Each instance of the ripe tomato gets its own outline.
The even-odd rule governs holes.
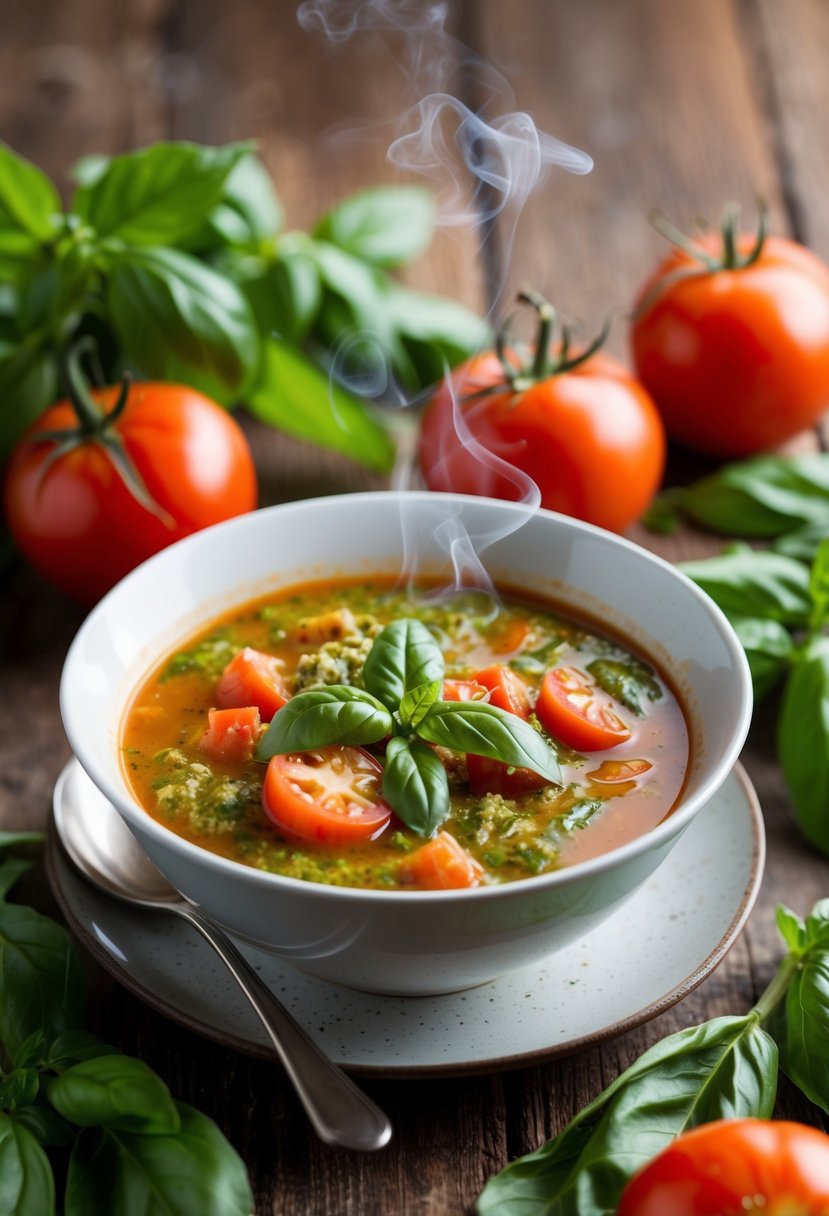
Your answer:
[[[478,886],[484,870],[449,832],[441,831],[433,839],[412,853],[401,868],[401,872],[414,884],[426,890],[458,889]]]
[[[262,791],[262,799],[265,812],[278,828],[288,836],[330,844],[349,843],[375,838],[387,825],[392,813],[381,797],[382,767],[369,753],[358,747],[334,745],[309,752],[274,756],[269,762]]]
[[[484,699],[488,690],[482,685],[473,680],[447,679],[443,681],[442,699],[446,701],[467,701]]]
[[[547,731],[566,745],[579,751],[603,750],[624,742],[631,737],[631,729],[617,713],[613,699],[596,685],[587,674],[572,666],[559,666],[548,671],[543,680],[536,707],[537,716]]]
[[[514,713],[525,720],[529,718],[531,708],[528,684],[519,675],[506,665],[494,664],[476,673],[472,679],[490,691],[489,704],[508,712]]]
[[[45,434],[56,431],[70,435],[78,429],[78,415],[69,400],[54,405],[39,418],[11,455],[5,486],[6,519],[13,538],[27,559],[50,583],[81,603],[91,604],[140,562],[173,542],[201,528],[255,508],[258,490],[252,458],[242,430],[226,411],[190,387],[141,381],[131,387],[123,411],[107,425],[102,413],[114,409],[120,393],[117,387],[89,391],[88,408],[99,417],[100,431],[63,446]],[[117,462],[125,456],[140,481],[137,497],[128,487]],[[107,444],[121,444],[121,457]]]
[[[278,658],[245,646],[226,666],[216,686],[215,696],[218,707],[227,708],[255,705],[264,721],[269,722],[289,698],[290,694],[282,677],[282,663]]]
[[[655,400],[670,436],[685,446],[716,457],[740,457],[775,447],[813,423],[829,406],[829,268],[813,253],[790,240],[736,235],[732,218],[729,239],[705,237],[695,245],[714,265],[710,270],[694,252],[679,248],[669,254],[641,290],[630,337],[638,375]],[[748,264],[758,239],[762,241],[757,258]]]
[[[599,352],[580,362],[559,357],[559,363],[535,359],[538,369],[520,368],[508,383],[504,363],[492,352],[473,358],[445,381],[429,404],[423,418],[419,446],[420,468],[429,489],[520,500],[527,498],[527,476],[539,487],[542,505],[620,533],[643,513],[661,482],[665,456],[665,433],[659,415],[647,392],[619,362]],[[539,336],[538,351],[548,352],[549,332]],[[503,391],[486,391],[503,384]]]
[[[261,719],[257,706],[246,706],[233,708],[219,709],[211,708],[208,712],[208,726],[198,745],[204,750],[225,761],[242,761],[251,759],[261,732]]]
[[[813,1128],[795,1123],[745,1119],[720,1121],[703,1125],[681,1136],[630,1180],[623,1194],[616,1216],[723,1216],[826,1216],[829,1211],[829,1137]]]

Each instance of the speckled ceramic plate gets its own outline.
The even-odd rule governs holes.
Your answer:
[[[440,997],[383,997],[348,990],[308,976],[245,944],[240,947],[270,986],[335,1059],[351,1071],[401,1077],[486,1072],[540,1062],[637,1026],[681,1000],[720,963],[745,923],[761,882],[765,850],[762,816],[754,790],[739,765],[715,797],[693,821],[661,867],[625,905],[601,927],[541,965],[511,973],[478,988]],[[124,985],[156,1009],[201,1034],[247,1053],[271,1057],[263,1031],[218,959],[192,928],[174,915],[133,909],[99,893],[79,876],[63,854],[53,830],[47,854],[48,872],[55,894],[70,925],[95,958]],[[56,783],[54,801],[103,798],[77,763],[71,760]]]

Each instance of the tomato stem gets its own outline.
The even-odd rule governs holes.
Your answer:
[[[71,345],[65,352],[62,362],[62,371],[68,397],[78,418],[83,435],[97,434],[101,431],[104,419],[88,389],[81,365],[81,358],[95,351],[94,339],[87,335]]]

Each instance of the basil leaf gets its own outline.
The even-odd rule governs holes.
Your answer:
[[[829,1038],[825,1032],[829,1021],[829,949],[825,946],[809,950],[790,980],[784,1003],[773,1014],[770,1029],[779,1046],[781,1067],[788,1077],[814,1103],[829,1114]]]
[[[32,863],[27,860],[19,858],[7,858],[0,863],[0,900],[5,900],[6,896],[22,875],[30,869]]]
[[[102,1056],[110,1056],[119,1054],[118,1049],[102,1041],[92,1034],[84,1030],[72,1028],[56,1038],[45,1053],[45,1063],[47,1067],[58,1072],[63,1072],[76,1064]]]
[[[39,1143],[26,1128],[4,1114],[0,1114],[0,1216],[55,1216],[55,1190],[53,1174],[47,1157]]]
[[[35,1068],[17,1068],[0,1079],[0,1108],[7,1111],[14,1111],[17,1107],[30,1105],[37,1097],[40,1086],[39,1074]]]
[[[312,258],[300,250],[284,254],[268,266],[265,274],[254,289],[253,302],[261,325],[264,321],[267,331],[272,331],[294,345],[300,344],[308,335],[317,317],[322,299],[322,287],[318,270]]]
[[[81,971],[69,937],[58,924],[28,907],[2,903],[0,907],[0,1040],[12,1056],[30,1036],[42,1028],[48,1040],[81,1023],[83,999]]]
[[[440,701],[431,707],[417,728],[418,735],[426,741],[458,751],[484,756],[517,767],[529,768],[556,785],[563,782],[558,760],[541,735],[526,722],[514,714],[481,702],[464,703]]]
[[[269,173],[261,161],[254,154],[248,154],[239,159],[225,181],[222,197],[222,203],[237,213],[245,223],[250,237],[255,243],[275,236],[280,230],[283,219],[283,212]]]
[[[804,922],[796,913],[781,904],[776,907],[776,923],[779,931],[789,950],[795,953],[802,953],[806,943],[806,931]]]
[[[54,360],[41,350],[26,346],[17,349],[5,358],[0,357],[0,400],[3,404],[0,410],[0,463],[6,459],[23,433],[57,397],[57,374]]]
[[[346,198],[320,219],[313,233],[314,237],[331,243],[365,262],[387,268],[401,266],[425,250],[432,238],[436,211],[434,199],[430,192],[418,186],[368,188]]]
[[[56,221],[62,212],[60,197],[54,185],[34,164],[14,153],[5,143],[0,143],[0,230],[14,230],[26,234],[38,243],[48,242],[54,237],[56,230]]]
[[[793,660],[796,649],[792,636],[784,626],[777,621],[749,617],[731,616],[730,621],[742,645],[749,663],[755,697],[758,701],[772,688],[787,670]]]
[[[777,751],[799,825],[806,838],[823,853],[829,855],[829,638],[821,637],[810,643],[793,667],[786,684],[778,722]]]
[[[421,743],[398,736],[389,741],[383,778],[383,797],[406,825],[424,837],[432,837],[450,813],[450,796],[446,770],[433,750]]]
[[[678,567],[712,597],[728,616],[761,617],[796,626],[806,626],[810,614],[809,573],[799,562],[772,552],[743,549],[711,558],[681,563]]]
[[[829,458],[824,454],[809,454],[796,457],[762,456],[727,465],[689,487],[673,492],[675,500],[694,521],[709,529],[726,535],[759,538],[777,537],[803,524],[818,521],[829,527]]]
[[[276,754],[307,751],[334,744],[361,745],[377,742],[391,733],[393,726],[391,715],[381,703],[367,692],[345,685],[332,685],[327,688],[300,693],[293,697],[278,711],[260,742],[256,754],[257,761],[266,761]]]
[[[397,709],[406,693],[425,684],[442,681],[445,671],[445,662],[439,645],[427,627],[417,619],[403,617],[386,626],[375,639],[364,666],[363,677],[366,689],[391,710]]]
[[[124,1131],[152,1134],[176,1132],[181,1124],[167,1085],[142,1061],[132,1057],[116,1054],[98,1056],[75,1065],[50,1082],[48,1089],[49,1101],[63,1118],[81,1127],[104,1126]]]
[[[63,1147],[70,1143],[78,1132],[50,1107],[38,1104],[21,1107],[14,1111],[13,1121],[16,1126],[24,1128],[42,1145],[48,1147]]]
[[[109,1216],[208,1216],[250,1216],[254,1203],[245,1168],[239,1156],[210,1119],[182,1103],[176,1103],[181,1125],[178,1132],[171,1134],[144,1135],[108,1129],[82,1131],[70,1159],[65,1198],[65,1216],[90,1216],[94,1213],[105,1213]]]
[[[825,538],[818,545],[811,568],[809,589],[812,602],[812,610],[809,624],[812,631],[819,631],[829,618],[829,538]]]
[[[113,237],[135,246],[174,244],[199,228],[220,200],[228,177],[239,161],[249,153],[251,145],[243,143],[230,144],[224,147],[207,147],[193,143],[161,141],[148,147],[113,157],[97,175],[78,188],[72,201],[72,210],[101,237]]]
[[[829,899],[823,899],[816,903],[806,920],[804,927],[807,948],[815,946],[823,948],[829,947]]]
[[[770,1118],[775,1104],[778,1050],[770,1036],[760,1028],[756,1013],[741,1017],[722,1017],[673,1035],[657,1043],[568,1124],[560,1134],[536,1152],[512,1162],[486,1185],[475,1210],[482,1216],[606,1216],[616,1211],[622,1191],[631,1175],[685,1130],[716,1119],[738,1117]]]
[[[640,717],[646,712],[646,702],[658,700],[663,694],[652,670],[647,665],[632,658],[628,660],[597,659],[590,663],[587,668],[597,684],[618,701]]]
[[[784,535],[774,542],[772,547],[774,551],[789,557],[811,564],[821,541],[829,535],[829,520],[819,519],[806,524]]]
[[[259,363],[260,345],[253,317],[244,296],[234,283],[188,255],[172,249],[144,248],[126,251],[113,259],[107,293],[107,303],[118,337],[128,358],[146,375],[187,383],[224,404],[237,400]]]
[[[419,685],[406,693],[401,700],[399,710],[400,719],[403,724],[416,728],[428,710],[440,697],[442,690],[442,680],[440,679]]]
[[[258,382],[245,401],[251,413],[262,421],[298,438],[307,440],[336,451],[380,472],[387,472],[394,462],[394,447],[389,436],[365,405],[326,375],[289,343],[272,337],[265,343],[263,362]]]
[[[486,322],[457,301],[413,291],[393,283],[389,289],[386,306],[390,321],[414,369],[413,387],[427,387],[442,379],[447,367],[453,367],[473,354],[487,347],[491,340],[491,330]]]

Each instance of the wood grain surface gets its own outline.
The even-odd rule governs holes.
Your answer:
[[[512,235],[513,214],[487,225],[475,211],[464,226],[446,228],[409,277],[419,287],[456,296],[482,311],[530,279],[588,332],[613,312],[612,349],[626,358],[626,314],[637,284],[662,249],[646,217],[657,206],[683,225],[735,198],[751,213],[758,195],[768,200],[776,231],[791,232],[829,259],[829,166],[823,121],[829,109],[829,6],[819,1],[743,0],[698,0],[668,5],[656,0],[469,0],[451,6],[450,27],[463,43],[495,65],[541,129],[587,150],[596,160],[592,175],[578,178],[557,170],[529,200]],[[353,188],[402,179],[385,154],[411,97],[405,43],[382,33],[332,48],[297,25],[293,4],[259,0],[5,0],[0,31],[0,136],[67,185],[72,160],[91,151],[113,152],[163,137],[216,141],[254,136],[279,188],[290,226],[309,227],[320,212]],[[770,853],[761,895],[747,928],[717,972],[678,1006],[636,1031],[548,1066],[477,1078],[367,1085],[395,1123],[390,1148],[372,1158],[331,1150],[314,1141],[281,1071],[198,1038],[149,1010],[89,963],[90,1025],[100,1036],[157,1067],[177,1096],[200,1107],[218,1121],[250,1166],[258,1212],[300,1216],[443,1216],[468,1212],[487,1178],[511,1158],[538,1146],[660,1036],[716,1015],[746,1011],[770,977],[780,952],[772,916],[780,899],[802,913],[829,890],[829,864],[806,849],[798,837],[774,754],[774,704],[757,715],[743,758],[764,807]],[[3,696],[0,700],[0,816],[3,827],[45,825],[53,782],[69,754],[59,720],[58,685],[63,656],[84,614],[17,562],[3,575],[0,621]],[[266,503],[385,484],[347,461],[249,424]],[[633,537],[673,560],[717,550],[717,543],[691,530],[666,540],[636,528]],[[474,102],[485,88],[479,69],[455,42],[446,53],[449,84]],[[782,1082],[778,1114],[826,1127],[824,1116]],[[668,476],[684,481],[705,467],[674,452]],[[30,881],[25,894],[47,910],[54,908],[42,874]],[[795,448],[815,447],[819,436],[801,435]]]

